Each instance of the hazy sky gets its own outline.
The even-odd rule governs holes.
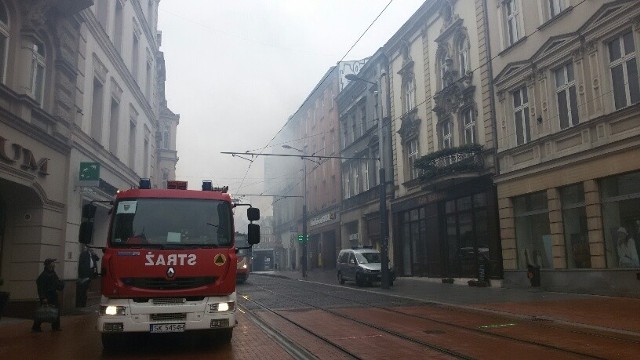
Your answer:
[[[176,178],[189,181],[189,188],[199,188],[202,179],[212,179],[215,185],[228,185],[232,194],[248,194],[261,193],[263,184],[263,158],[256,159],[253,163],[221,152],[262,151],[290,116],[295,112],[329,68],[343,58],[367,28],[390,1],[386,0],[160,0],[158,27],[163,36],[161,49],[165,55],[167,71],[166,94],[169,108],[180,115],[177,137],[178,164]],[[422,4],[424,0],[392,0],[390,5],[344,60],[355,60],[370,56],[390,38]],[[264,149],[264,153],[283,153],[279,145]]]

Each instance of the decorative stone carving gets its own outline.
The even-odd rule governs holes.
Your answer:
[[[417,116],[417,109],[415,109],[404,115],[401,119],[401,124],[400,128],[397,132],[401,137],[404,143],[405,142],[417,136],[418,136],[421,120]]]

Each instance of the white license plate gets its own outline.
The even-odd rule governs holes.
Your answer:
[[[183,323],[175,323],[173,324],[151,324],[150,327],[150,332],[153,333],[165,333],[180,332],[184,332],[185,330],[185,324]]]

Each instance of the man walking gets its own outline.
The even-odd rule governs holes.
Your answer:
[[[52,324],[52,330],[57,331],[61,330],[60,327],[60,311],[57,291],[61,291],[64,287],[64,283],[60,280],[55,271],[55,265],[56,259],[48,258],[44,262],[44,269],[37,279],[36,283],[41,306],[42,305],[47,305],[57,307],[57,319]],[[41,322],[35,319],[32,327],[32,331],[37,332],[41,332]]]
[[[79,257],[78,270],[78,277],[76,291],[76,307],[86,307],[87,299],[87,293],[90,286],[91,280],[97,273],[97,263],[99,258],[90,248],[86,247]]]

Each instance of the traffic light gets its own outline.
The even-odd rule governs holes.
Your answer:
[[[299,242],[303,242],[304,240],[304,235],[302,234],[298,234],[297,239]],[[309,234],[307,234],[307,237],[306,239],[308,242],[309,238]]]

